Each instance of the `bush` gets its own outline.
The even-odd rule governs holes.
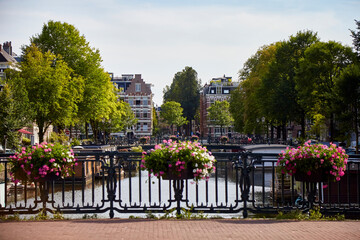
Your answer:
[[[79,146],[81,143],[79,139],[75,138],[73,138],[70,145],[73,146]]]
[[[55,132],[51,132],[49,142],[52,143],[57,143],[64,144],[68,142],[69,141],[69,137],[68,137],[63,133],[59,134]]]
[[[23,146],[27,146],[31,145],[31,140],[29,138],[23,137],[22,140],[22,144]]]

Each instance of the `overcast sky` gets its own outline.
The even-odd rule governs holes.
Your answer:
[[[164,86],[170,85],[176,72],[182,71],[187,66],[194,67],[203,84],[210,81],[212,77],[232,76],[234,80],[238,79],[238,73],[246,60],[254,54],[261,46],[284,40],[302,30],[311,30],[317,33],[322,41],[334,40],[348,46],[352,45],[349,29],[356,29],[354,19],[360,20],[360,0],[252,0],[150,0],[70,0],[0,0],[0,43],[11,41],[14,52],[19,54],[21,45],[28,44],[30,37],[41,32],[42,26],[50,20],[66,22],[75,26],[93,47],[99,49],[103,60],[102,65],[106,71],[111,72],[116,76],[123,74],[141,74],[145,82],[152,83],[155,103],[161,106]]]

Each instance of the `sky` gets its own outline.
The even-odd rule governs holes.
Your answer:
[[[92,47],[100,50],[102,65],[107,72],[113,72],[115,77],[124,74],[141,74],[146,83],[151,83],[155,104],[161,105],[163,100],[163,89],[172,83],[174,75],[189,66],[195,69],[202,84],[208,83],[211,79],[225,75],[237,80],[239,71],[248,58],[255,54],[260,47],[279,41],[287,40],[291,35],[296,35],[297,31],[310,30],[318,33],[321,41],[336,41],[348,46],[352,46],[352,40],[349,29],[356,30],[354,19],[360,20],[360,0],[236,0],[125,0],[4,0],[0,0],[0,44],[11,40],[14,53],[21,54],[20,46],[29,44],[29,38],[42,32],[42,26],[50,20],[66,22],[75,26],[86,39]]]

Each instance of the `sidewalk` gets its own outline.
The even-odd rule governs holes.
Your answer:
[[[9,240],[45,240],[53,239],[69,240],[73,239],[80,240],[103,240],[107,239],[142,240],[158,239],[169,240],[183,240],[202,239],[206,240],[247,239],[255,240],[272,239],[307,239],[316,240],[320,239],[343,240],[360,240],[360,221],[298,221],[286,220],[282,221],[278,220],[232,220],[228,219],[200,220],[159,220],[137,219],[88,219],[85,220],[43,221],[0,222],[0,239]]]

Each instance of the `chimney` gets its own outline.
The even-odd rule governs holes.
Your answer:
[[[12,51],[11,40],[10,42],[6,42],[3,44],[3,48],[8,54],[12,56]]]

